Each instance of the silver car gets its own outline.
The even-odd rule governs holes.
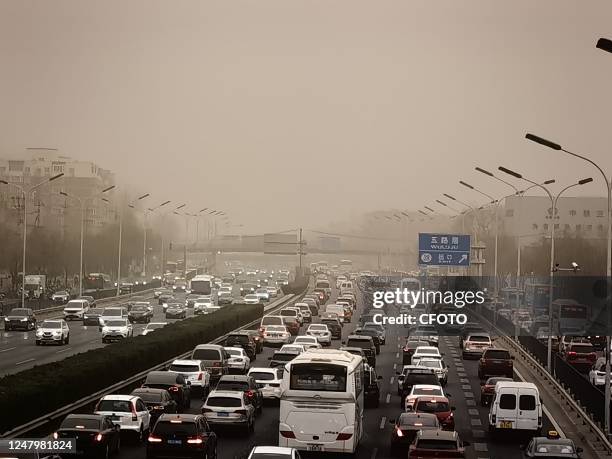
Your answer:
[[[218,391],[216,390],[211,392],[202,407],[202,412],[211,426],[220,425],[230,425],[242,427],[248,435],[254,430],[255,414],[255,408],[249,401],[248,397],[243,391]]]

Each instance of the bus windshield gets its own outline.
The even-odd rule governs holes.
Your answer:
[[[311,363],[305,363],[301,364],[292,364],[290,371],[290,389],[294,390],[317,391],[346,392],[347,384],[347,371],[346,367],[340,365]]]

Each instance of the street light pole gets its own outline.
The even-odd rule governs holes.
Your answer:
[[[565,149],[561,145],[530,133],[525,136],[529,140],[557,151],[561,151],[572,156],[583,160],[591,164],[599,171],[603,178],[606,185],[607,193],[607,247],[606,256],[607,300],[609,303],[611,299],[610,290],[610,285],[612,273],[612,182],[599,165],[590,159],[584,156]],[[611,343],[610,335],[609,331],[611,323],[610,318],[610,311],[611,307],[608,303],[607,312],[607,326],[608,330],[606,338],[606,346],[605,395],[605,418],[604,422],[606,435],[610,436],[610,403],[611,395],[610,391],[611,377],[610,353]],[[612,52],[612,41],[605,39],[600,39],[596,47]]]
[[[27,201],[30,193],[41,186],[64,176],[63,172],[42,181],[26,190],[25,188],[19,185],[2,180],[0,180],[0,184],[11,185],[19,189],[24,199],[23,229],[22,265],[22,282],[21,303],[21,307],[25,309],[25,287],[26,265],[27,230]]]

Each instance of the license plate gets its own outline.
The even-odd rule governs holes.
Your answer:
[[[500,424],[500,428],[507,429],[511,429],[512,427],[512,421],[501,421]]]
[[[322,445],[318,444],[307,444],[307,450],[310,451],[322,451]]]
[[[220,417],[228,417],[229,415],[229,413],[227,412],[219,412],[216,414]]]
[[[174,440],[170,439],[166,441],[168,442],[167,443],[171,445],[181,445],[182,443],[182,441],[180,440]]]

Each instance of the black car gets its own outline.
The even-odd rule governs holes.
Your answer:
[[[256,383],[255,379],[251,376],[245,375],[224,375],[219,380],[215,389],[215,390],[236,391],[241,391],[245,393],[255,409],[256,413],[261,412],[263,405],[263,396],[260,385]]]
[[[342,326],[337,318],[321,318],[321,324],[327,325],[331,333],[332,339],[341,339],[342,335]]]
[[[181,411],[190,406],[191,395],[190,392],[190,383],[185,379],[183,375],[166,371],[152,371],[148,373],[142,387],[146,388],[166,389],[177,403],[177,410]]]
[[[100,326],[100,318],[104,310],[103,308],[91,308],[83,314],[83,325],[93,325]]]
[[[432,369],[424,367],[422,368],[414,368],[408,369],[406,373],[398,376],[398,380],[401,381],[400,402],[400,406],[403,410],[406,397],[411,391],[414,385],[419,384],[440,385],[439,379]]]
[[[400,414],[396,420],[389,420],[393,425],[393,429],[391,435],[391,448],[392,452],[396,452],[401,448],[407,449],[413,441],[420,430],[438,430],[441,428],[437,417],[434,413],[412,412],[405,412]]]
[[[188,294],[186,298],[185,303],[188,308],[193,308],[195,304],[197,299],[201,297],[201,295],[197,294]]]
[[[377,330],[369,328],[365,328],[357,327],[353,332],[353,334],[363,336],[371,336],[376,350],[376,355],[380,354],[380,348],[382,340],[382,333]]]
[[[274,368],[279,367],[283,370],[286,363],[294,359],[298,354],[284,352],[276,351],[272,357],[269,357],[270,362],[269,365],[270,368]]]
[[[36,328],[36,318],[31,308],[14,308],[4,319],[4,327],[6,331],[16,330],[18,329],[27,331],[32,330]]]
[[[364,402],[366,407],[378,407],[379,403],[380,395],[379,380],[382,380],[382,377],[377,375],[375,370],[372,366],[366,365],[364,373]]]
[[[131,395],[139,397],[145,404],[151,415],[151,421],[150,425],[154,425],[154,422],[163,414],[168,413],[172,414],[177,412],[177,402],[172,397],[168,391],[164,389],[152,388],[137,388],[132,391]]]
[[[158,303],[159,305],[163,305],[164,303],[168,303],[175,299],[174,295],[173,294],[168,292],[169,293],[162,293],[158,298]]]
[[[150,308],[143,304],[134,304],[128,314],[128,320],[132,323],[149,323],[153,317],[153,313]]]
[[[243,348],[245,352],[251,361],[255,360],[257,352],[256,349],[256,345],[253,339],[249,333],[245,331],[238,331],[240,332],[229,333],[227,337],[224,344],[225,347],[239,347]]]
[[[249,334],[252,337],[256,347],[256,353],[261,353],[263,350],[263,341],[261,336],[258,330],[245,330],[245,332]]]
[[[346,342],[346,346],[351,347],[359,347],[363,349],[367,359],[369,365],[374,366],[376,365],[376,347],[372,338],[373,337],[362,335],[349,335]]]
[[[185,319],[187,316],[187,308],[181,303],[170,303],[165,311],[165,315],[166,319]]]
[[[93,296],[83,295],[82,295],[77,298],[78,299],[83,299],[88,301],[90,309],[91,308],[96,306],[96,301],[94,297]]]
[[[257,284],[251,283],[245,283],[241,285],[240,290],[240,296],[244,296],[248,294],[254,294],[255,292],[259,287]]]
[[[405,344],[402,351],[402,365],[410,365],[412,361],[412,356],[416,350],[420,346],[429,346],[430,342],[424,339],[420,340],[414,339],[409,339]]]
[[[101,415],[83,414],[69,414],[62,422],[59,428],[53,435],[54,440],[69,439],[74,439],[76,444],[76,455],[83,457],[98,457],[107,458],[112,454],[118,454],[120,446],[120,428],[118,424],[114,424],[110,417]]]
[[[199,414],[163,414],[153,428],[147,441],[146,458],[151,459],[160,457],[167,458],[183,458],[187,457],[198,458],[217,458],[217,438],[203,415]]]

